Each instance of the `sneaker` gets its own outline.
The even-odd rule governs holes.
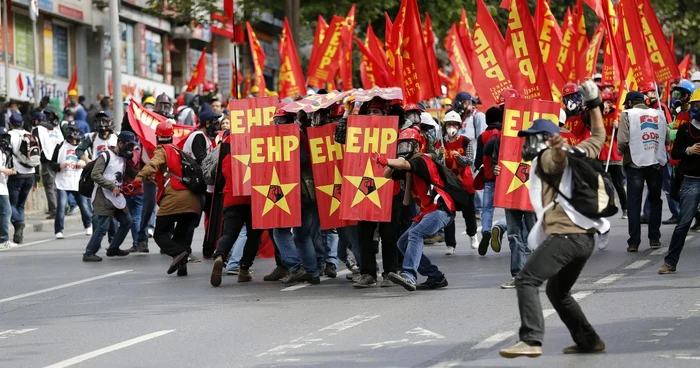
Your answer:
[[[410,291],[414,291],[417,289],[416,282],[407,276],[403,274],[398,274],[393,272],[388,274],[387,278],[396,284],[401,286],[405,288],[406,290]]]
[[[182,265],[178,268],[177,272],[177,276],[183,277],[182,276],[188,276],[187,267],[186,263]]]
[[[91,254],[91,255],[84,254],[83,257],[83,262],[99,262],[103,259],[95,254]]]
[[[455,251],[455,247],[449,246],[448,246],[446,251],[445,254],[449,256],[450,256],[454,255]]]
[[[467,233],[466,229],[465,231],[463,231],[459,234],[463,235],[466,235]]]
[[[672,217],[666,220],[662,221],[663,226],[664,225],[677,224],[678,222],[678,217],[676,216],[672,216]]]
[[[628,215],[627,210],[623,210],[622,213],[622,214],[621,218],[624,219],[628,219]]]
[[[638,252],[638,247],[636,247],[628,246],[627,248],[627,252],[633,253]]]
[[[604,250],[608,247],[609,243],[609,231],[608,233],[600,234],[598,241],[598,249],[600,250]]]
[[[196,257],[191,254],[188,257],[188,263],[200,263],[202,262],[201,259],[200,259]]]
[[[660,268],[658,271],[658,274],[671,274],[676,272],[676,266],[672,266],[666,263],[664,263]]]
[[[76,206],[71,208],[66,211],[66,216],[71,216],[75,214],[79,211],[79,208]]]
[[[514,289],[515,287],[514,278],[511,278],[509,281],[501,285],[500,286],[501,289]]]
[[[55,234],[55,238],[58,239],[65,239],[65,237],[63,233],[61,232],[59,232]]]
[[[303,282],[302,280],[306,278],[307,274],[305,270],[301,266],[294,271],[289,273],[288,275],[281,279],[282,283],[286,285],[291,284],[293,284],[299,282]]]
[[[392,287],[397,286],[397,285],[387,278],[383,278],[379,285],[382,288]]]
[[[472,249],[478,249],[479,245],[479,242],[478,237],[476,234],[470,237],[470,245]]]
[[[444,275],[439,279],[435,279],[429,278],[424,282],[420,284],[417,286],[417,290],[433,290],[441,288],[448,286],[448,282],[445,276]]]
[[[514,345],[512,347],[500,350],[499,354],[503,357],[506,358],[529,357],[534,358],[541,356],[542,352],[542,348],[539,346],[531,346],[521,340]]]
[[[661,247],[661,242],[658,240],[650,240],[650,248],[653,249],[657,249]]]
[[[226,274],[229,275],[238,275],[240,271],[241,270],[237,267],[229,270],[226,270]]]
[[[429,237],[424,239],[424,244],[427,245],[432,245],[437,243],[437,239],[438,237],[436,234],[435,236]]]
[[[248,269],[244,268],[240,268],[239,274],[238,275],[237,282],[241,283],[244,282],[249,282],[253,280],[253,272]]]
[[[337,276],[337,270],[336,265],[328,263],[330,264],[326,264],[324,271],[324,275],[331,278],[336,278]]]
[[[649,224],[649,218],[645,216],[641,216],[640,221],[641,224]]]
[[[362,276],[362,274],[358,273],[356,274],[350,274],[346,275],[346,280],[353,282],[357,282]]]
[[[9,241],[3,242],[5,243],[0,243],[0,250],[4,250],[12,248],[14,246],[16,246],[17,245],[13,243],[8,240]]]
[[[150,228],[147,230],[148,236],[149,238],[153,238],[154,234],[154,230]]]
[[[85,232],[86,236],[92,236],[93,232],[92,226],[91,226],[87,228],[86,227]]]
[[[178,270],[181,266],[187,263],[188,257],[188,252],[184,251],[174,257],[167,271],[167,274],[171,274]]]
[[[137,251],[141,253],[149,253],[148,243],[146,242],[139,242],[137,246]]]
[[[289,273],[287,269],[283,267],[279,266],[277,266],[270,274],[266,275],[263,277],[263,281],[279,281],[286,277]]]
[[[45,218],[48,220],[55,220],[56,216],[54,215],[50,215]]]
[[[584,350],[580,348],[577,344],[570,346],[566,347],[562,350],[563,354],[578,354],[599,353],[604,352],[606,347],[604,341],[600,340],[592,347],[594,348]]]
[[[219,255],[215,259],[212,266],[212,271],[210,277],[210,284],[215,287],[220,286],[222,279],[222,272],[224,264],[223,256]]]
[[[494,252],[499,253],[501,250],[503,231],[499,226],[495,226],[492,230],[490,241],[491,248]]]
[[[128,249],[128,250],[130,253],[134,253],[138,251],[138,247],[137,246],[133,246]]]
[[[372,276],[367,274],[363,274],[358,277],[356,277],[353,283],[353,287],[356,288],[366,288],[373,287],[377,285],[376,281]]]
[[[487,231],[482,233],[482,238],[478,248],[478,254],[484,257],[487,253],[489,245],[491,238],[491,233]]]
[[[23,240],[23,232],[25,227],[25,223],[15,223],[14,226],[13,242],[17,244],[22,244]]]
[[[122,250],[118,248],[114,248],[116,249],[107,249],[106,255],[108,256],[106,257],[113,257],[115,256],[122,257],[126,256],[130,254],[128,251]]]

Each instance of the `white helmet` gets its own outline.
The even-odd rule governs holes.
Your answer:
[[[460,116],[457,112],[453,111],[448,111],[450,112],[447,112],[444,118],[444,122],[446,123],[451,122],[456,122],[461,124],[462,122],[462,120]]]
[[[559,121],[559,125],[562,126],[564,125],[567,119],[567,116],[565,110],[560,108]]]
[[[697,72],[692,73],[691,77],[691,81],[694,82],[700,82],[700,71],[695,71]]]

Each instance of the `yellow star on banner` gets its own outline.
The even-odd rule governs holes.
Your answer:
[[[372,168],[371,159],[368,158],[363,176],[346,176],[344,177],[358,189],[351,205],[352,208],[366,198],[367,198],[379,208],[381,209],[381,203],[379,197],[378,190],[390,180],[383,177],[375,177]]]
[[[528,165],[527,168],[529,174],[529,162],[520,161],[522,162],[508,161],[501,161],[505,167],[514,175],[506,194],[508,194],[516,190],[524,184],[528,189],[530,188],[529,175],[525,177],[525,173],[518,173],[518,170],[522,170],[526,168],[520,169],[521,165]]]
[[[245,154],[241,155],[233,155],[233,159],[234,158],[245,165],[246,167],[242,183],[247,183],[250,179],[250,154]]]
[[[334,179],[333,183],[326,185],[316,187],[320,191],[330,196],[331,200],[330,211],[329,216],[333,215],[340,206],[340,199],[334,195],[336,186],[342,185],[342,177],[336,164],[334,167]]]
[[[275,205],[288,214],[291,214],[286,197],[289,192],[296,187],[298,183],[281,184],[275,167],[273,167],[271,180],[269,185],[251,186],[254,190],[266,197],[265,204],[263,209],[262,216],[268,213]]]

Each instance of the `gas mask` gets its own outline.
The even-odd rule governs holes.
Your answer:
[[[646,96],[646,100],[645,102],[647,106],[651,107],[655,107],[658,102],[658,98],[657,97],[656,92],[652,91],[645,94]]]
[[[583,108],[583,102],[580,94],[576,93],[568,96],[564,96],[562,100],[567,117],[571,117],[580,114]]]
[[[538,156],[541,151],[548,148],[546,141],[552,136],[548,133],[538,133],[526,136],[524,141],[522,153],[522,159],[525,161],[531,161]]]
[[[700,122],[700,103],[696,102],[692,103],[689,110],[688,111],[690,119]]]
[[[119,150],[119,156],[129,160],[133,158],[133,152],[135,145],[132,143],[122,143]]]
[[[220,121],[217,119],[213,119],[209,121],[209,126],[207,129],[207,133],[210,138],[213,138],[217,136],[219,129],[220,125]]]
[[[412,126],[420,124],[421,119],[420,116],[420,112],[418,111],[410,111],[405,114],[406,125],[411,124],[408,126]]]
[[[8,152],[12,151],[11,141],[11,137],[9,134],[5,134],[7,135],[0,136],[0,150],[5,151],[3,152]]]
[[[414,154],[418,147],[418,143],[413,140],[407,140],[405,141],[400,141],[397,145],[397,157],[408,159]]]
[[[76,142],[79,141],[80,141],[82,133],[80,130],[78,130],[70,129],[69,132],[68,139],[69,139]]]
[[[603,104],[603,115],[607,115],[614,112],[616,109],[614,103],[611,101],[604,101]]]
[[[322,126],[328,122],[329,114],[329,110],[327,109],[319,109],[319,110],[313,113],[312,112],[310,125],[314,127]]]
[[[456,127],[452,125],[451,125],[446,128],[447,136],[451,139],[452,139],[456,138],[459,132],[459,129]]]

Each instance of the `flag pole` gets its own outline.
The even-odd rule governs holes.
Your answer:
[[[236,34],[235,13],[235,9],[234,11],[234,16],[231,20],[233,28],[233,38],[232,42],[233,46],[233,60],[234,70],[232,71],[234,75],[234,99],[239,99],[239,92],[238,90],[239,86],[239,82],[237,77],[238,73],[237,54]]]
[[[10,99],[9,95],[10,91],[10,72],[9,70],[8,37],[9,30],[8,19],[9,8],[7,6],[7,2],[3,2],[2,7],[2,14],[3,48],[5,80],[5,93],[8,100]]]
[[[613,142],[615,138],[617,128],[613,127],[613,128],[610,141],[608,155],[605,168],[605,172],[608,172],[608,168],[611,160],[611,156],[612,152]]]
[[[33,93],[34,105],[38,106],[40,101],[39,94],[38,69],[39,71],[39,49],[37,29],[37,19],[39,10],[38,7],[38,2],[34,3],[35,0],[30,0],[30,17],[32,21],[33,49],[34,66],[33,75],[34,82],[33,87]],[[5,44],[5,49],[7,49],[9,45]],[[6,60],[6,65],[8,64]]]
[[[121,48],[121,33],[119,27],[119,0],[109,0],[109,7],[110,32],[111,48],[111,52],[113,96],[113,126],[120,126],[123,116],[124,108],[123,110],[121,71],[121,58],[120,54]]]

